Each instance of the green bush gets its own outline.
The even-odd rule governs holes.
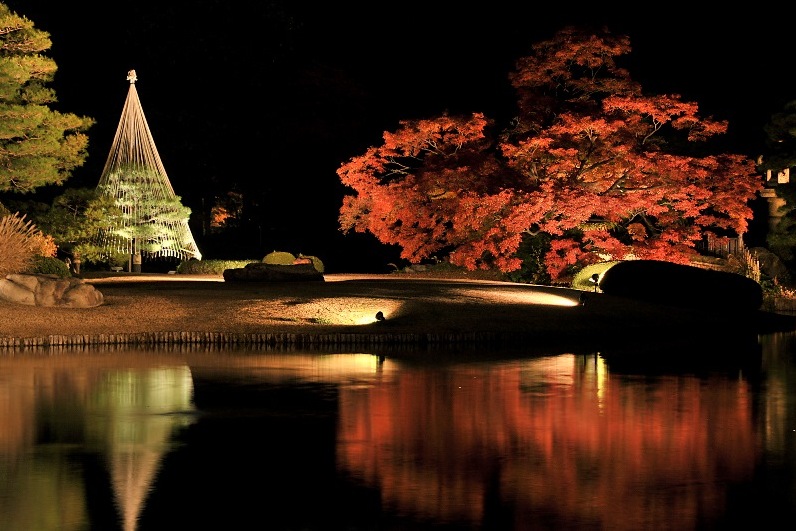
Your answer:
[[[244,268],[247,264],[260,261],[255,259],[249,260],[204,260],[190,259],[179,264],[176,270],[177,274],[194,274],[217,275],[222,275],[225,269],[229,269]]]
[[[25,271],[25,273],[32,274],[48,274],[55,275],[61,278],[66,278],[72,276],[71,272],[65,262],[57,258],[38,255],[33,257]]]
[[[318,257],[314,256],[310,256],[299,254],[298,259],[310,259],[316,271],[323,273],[324,271],[324,265],[322,261]]]
[[[86,258],[86,254],[80,252],[76,253],[82,257],[81,264],[81,272],[98,271],[107,271],[114,267],[121,267],[126,270],[132,256],[126,252],[113,252],[91,253],[91,258]]]
[[[283,265],[291,265],[295,262],[296,258],[292,253],[280,251],[274,251],[267,254],[261,261],[266,264]]]
[[[109,268],[112,267],[123,267],[127,265],[130,259],[130,254],[125,252],[116,252],[114,253],[110,253],[105,256],[105,259]]]
[[[552,285],[551,277],[547,271],[544,257],[550,248],[550,236],[542,233],[533,236],[525,234],[515,255],[522,260],[521,268],[506,274],[507,280],[519,283],[527,283],[539,285]]]
[[[587,291],[595,291],[595,283],[592,278],[596,274],[598,279],[611,267],[620,262],[616,261],[608,261],[595,264],[588,265],[575,274],[571,284],[571,288]]]
[[[282,265],[292,265],[296,259],[291,253],[274,251],[261,260],[256,259],[246,260],[203,260],[191,259],[182,262],[177,266],[176,271],[179,274],[223,275],[224,270],[242,268],[251,263],[262,263]],[[322,273],[324,270],[324,264],[318,257],[299,255],[300,258],[305,258],[311,260],[315,269]]]

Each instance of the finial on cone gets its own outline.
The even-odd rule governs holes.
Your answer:
[[[127,80],[132,84],[133,84],[137,81],[137,77],[134,69],[128,71]]]

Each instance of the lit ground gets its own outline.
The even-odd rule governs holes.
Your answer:
[[[685,310],[651,305],[620,298],[560,288],[471,279],[434,279],[402,275],[325,275],[324,282],[227,283],[219,276],[171,275],[117,273],[85,278],[104,294],[104,304],[90,309],[47,308],[17,305],[0,300],[0,338],[18,338],[110,334],[202,332],[233,334],[258,334],[271,333],[395,335],[400,334],[433,334],[453,337],[483,334],[516,334],[541,341],[581,341],[617,339],[628,336],[652,339],[673,333],[680,335],[731,332],[747,329],[793,329],[793,318],[753,312],[747,315],[723,315],[703,310]],[[375,319],[381,311],[385,320]]]

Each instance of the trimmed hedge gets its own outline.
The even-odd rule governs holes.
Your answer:
[[[269,253],[262,259],[262,263],[274,265],[291,265],[295,262],[296,258],[292,253],[281,251],[274,251]]]
[[[668,305],[695,308],[706,308],[724,311],[756,310],[761,308],[763,301],[763,291],[761,285],[752,279],[739,274],[719,271],[655,260],[629,260],[613,265],[600,277],[599,286],[603,293]]]
[[[247,264],[259,262],[257,259],[247,260],[202,260],[190,259],[179,264],[176,270],[178,274],[195,274],[218,275],[223,275],[224,270],[228,269],[241,268],[245,267]]]
[[[31,262],[25,272],[29,274],[46,274],[55,275],[61,278],[67,278],[72,276],[71,272],[66,263],[59,259],[54,257],[49,257],[38,255],[33,257]]]

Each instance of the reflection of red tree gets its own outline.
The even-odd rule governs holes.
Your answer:
[[[85,378],[76,378],[70,373],[57,366],[52,368],[40,367],[34,361],[29,363],[22,362],[0,363],[0,372],[2,376],[0,383],[0,455],[8,457],[29,451],[36,441],[38,429],[43,417],[49,421],[44,412],[52,410],[58,405],[56,395],[70,389],[76,394],[85,393],[87,384]],[[67,424],[62,410],[52,418]],[[78,429],[79,422],[73,428]]]
[[[36,401],[34,383],[36,375],[32,369],[25,368],[20,370],[3,370],[3,378],[0,382],[0,454],[4,457],[15,456],[24,451],[32,444],[35,437],[34,416]]]
[[[704,381],[686,376],[661,378],[646,385],[608,376],[600,380],[577,365],[572,357],[556,357],[497,368],[468,367],[436,372],[401,370],[395,380],[370,389],[346,390],[341,397],[341,419],[338,448],[339,466],[381,489],[384,503],[397,511],[444,520],[482,521],[487,488],[498,487],[503,505],[514,507],[516,522],[529,522],[542,512],[583,525],[630,529],[667,527],[694,528],[700,516],[709,518],[724,512],[724,484],[749,478],[756,456],[749,391],[742,381]]]

